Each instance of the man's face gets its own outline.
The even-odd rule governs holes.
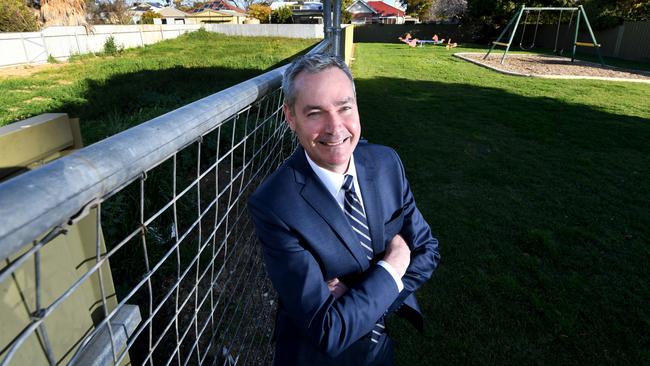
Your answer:
[[[350,158],[358,142],[360,134],[360,125],[358,112],[352,84],[344,72],[336,67],[331,67],[315,74],[304,72],[299,74],[295,79],[295,88],[296,98],[293,112],[288,106],[284,104],[284,113],[290,127],[296,134],[301,144],[311,159],[318,165],[333,172],[344,173],[347,169]]]

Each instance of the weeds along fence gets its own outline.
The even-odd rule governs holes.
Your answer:
[[[273,359],[271,341],[276,296],[265,276],[259,247],[246,208],[246,200],[255,187],[287,157],[297,144],[282,119],[280,84],[285,67],[281,67],[154,119],[0,184],[0,283],[2,327],[0,334],[0,365],[91,364],[203,365],[268,364]],[[78,235],[85,249],[77,251],[67,247],[63,240]],[[49,260],[57,256],[73,264],[69,270]],[[325,40],[310,52],[327,52],[330,45]],[[77,228],[85,220],[91,224]]]

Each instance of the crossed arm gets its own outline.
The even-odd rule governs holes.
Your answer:
[[[401,279],[404,275],[410,262],[410,250],[407,244],[401,236],[398,233],[390,242],[383,259],[386,262],[395,270]],[[327,281],[327,285],[330,292],[337,300],[339,298],[348,291],[348,287],[341,281],[337,278],[332,279]]]

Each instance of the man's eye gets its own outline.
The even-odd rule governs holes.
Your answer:
[[[307,117],[313,117],[317,116],[320,112],[321,111],[311,111],[313,112],[308,112],[307,115]]]

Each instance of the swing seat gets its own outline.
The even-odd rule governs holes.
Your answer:
[[[588,47],[595,47],[597,48],[601,47],[601,44],[597,44],[586,42],[575,42],[576,47],[577,46]]]
[[[499,42],[493,41],[495,42],[491,42],[495,45],[497,45],[507,47],[511,44],[507,43]]]

